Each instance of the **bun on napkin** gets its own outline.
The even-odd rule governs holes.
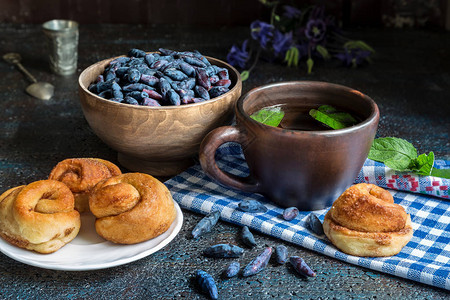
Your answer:
[[[175,218],[176,212],[171,194],[165,185],[153,177],[149,175],[141,173],[128,173],[106,179],[98,183],[92,191],[89,198],[90,211],[96,216],[95,228],[98,234],[104,238],[115,243],[126,244],[133,244],[148,240],[158,236],[168,230]]]
[[[396,255],[408,243],[412,236],[413,232],[410,215],[406,213],[403,207],[395,203],[391,194],[387,191],[373,184],[360,183],[349,188],[335,201],[325,217],[323,225],[325,234],[336,247],[347,254],[358,256],[362,256],[375,257]]]
[[[56,251],[75,238],[79,231],[80,227],[80,216],[78,211],[74,210],[74,196],[67,186],[63,183],[53,180],[41,180],[26,185],[15,187],[3,193],[0,197],[0,236],[10,243],[16,246],[41,253],[51,253]]]
[[[49,176],[49,179],[61,181],[67,185],[73,193],[75,198],[75,208],[80,212],[89,211],[89,193],[94,186],[100,181],[108,178],[122,174],[119,168],[114,164],[106,160],[95,158],[73,158],[71,159],[66,159],[60,162],[54,167]]]

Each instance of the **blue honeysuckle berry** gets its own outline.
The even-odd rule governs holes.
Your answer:
[[[218,299],[218,290],[215,282],[212,276],[206,272],[202,270],[197,270],[196,273],[196,279],[202,291],[208,294],[211,299]]]

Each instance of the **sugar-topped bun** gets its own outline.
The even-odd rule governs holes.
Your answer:
[[[349,188],[335,201],[325,217],[323,225],[325,234],[336,247],[348,254],[358,256],[372,256],[372,257],[397,255],[412,237],[413,231],[411,224],[411,219],[402,206],[395,204],[392,195],[387,191],[373,184],[360,183]]]

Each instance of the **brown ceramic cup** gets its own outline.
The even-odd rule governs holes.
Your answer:
[[[354,182],[367,156],[375,135],[379,119],[379,111],[375,102],[368,96],[356,90],[344,86],[323,82],[297,81],[272,84],[253,89],[239,99],[236,105],[236,125],[220,127],[210,132],[204,139],[200,147],[199,159],[203,170],[210,176],[222,184],[242,191],[259,193],[282,207],[296,207],[301,210],[316,210],[328,207],[346,189]],[[266,106],[280,106],[284,111],[293,113],[288,116],[306,117],[311,108],[317,108],[321,105],[330,105],[347,112],[358,118],[360,122],[356,125],[338,130],[327,129],[323,130],[300,129],[290,129],[268,126],[254,120],[249,116]],[[218,147],[226,142],[236,142],[241,145],[249,170],[249,176],[244,178],[223,171],[216,165],[215,154]],[[302,125],[301,121],[296,125]]]

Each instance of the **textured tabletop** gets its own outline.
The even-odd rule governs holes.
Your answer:
[[[191,238],[191,231],[202,215],[183,210],[184,222],[179,235],[163,249],[149,256],[125,265],[102,270],[73,272],[47,270],[22,264],[0,253],[0,299],[42,298],[53,299],[69,298],[80,299],[206,299],[193,280],[194,271],[200,268],[209,270],[217,282],[220,299],[311,299],[391,298],[444,299],[449,296],[448,291],[345,263],[255,232],[257,247],[245,251],[243,261],[249,261],[267,246],[286,245],[290,253],[303,257],[317,273],[317,278],[304,279],[288,267],[271,263],[265,271],[248,278],[223,279],[220,275],[229,260],[205,258],[201,252],[208,246],[221,242],[239,243],[239,227],[220,220],[212,232],[197,240]],[[99,157],[117,163],[116,153],[94,135],[84,118],[78,101],[77,78],[82,69],[99,60],[126,53],[131,47],[150,51],[160,47],[191,50],[196,49],[209,56],[224,59],[232,43],[239,43],[248,36],[248,28],[194,28],[117,25],[84,25],[80,27],[78,73],[67,77],[60,77],[51,73],[46,62],[43,36],[38,25],[10,25],[0,24],[0,53],[19,52],[23,58],[23,63],[38,80],[51,82],[56,88],[54,97],[46,102],[32,98],[23,91],[28,83],[23,75],[4,62],[0,62],[0,191],[46,178],[54,165],[64,159],[74,157]],[[243,93],[259,85],[273,82],[293,80],[309,80],[326,81],[349,86],[369,95],[378,103],[381,115],[377,137],[395,136],[406,139],[414,144],[420,153],[433,151],[438,159],[450,159],[449,123],[450,63],[450,33],[408,30],[359,29],[350,33],[355,38],[363,39],[377,50],[373,65],[357,69],[349,69],[331,64],[317,64],[312,74],[307,76],[304,65],[297,69],[261,61],[243,87]]]

